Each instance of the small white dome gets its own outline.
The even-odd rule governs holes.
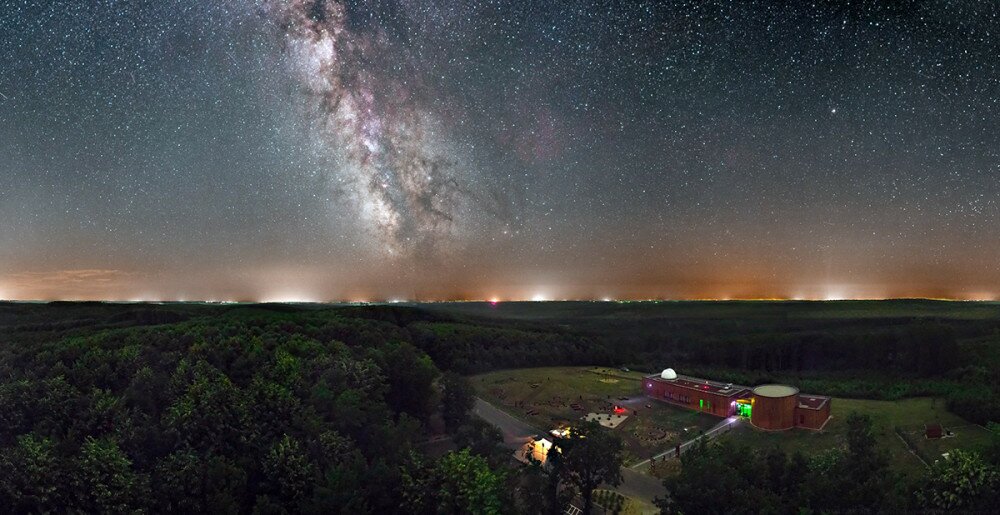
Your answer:
[[[663,370],[661,374],[661,378],[667,380],[673,380],[677,378],[677,374],[672,368],[668,368]]]

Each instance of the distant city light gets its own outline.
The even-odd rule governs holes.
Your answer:
[[[295,292],[288,292],[290,293],[275,294],[277,295],[262,298],[260,302],[267,303],[310,303],[317,302],[316,299],[307,294]]]
[[[542,302],[547,300],[546,296],[542,294],[536,294],[530,299],[534,302]]]

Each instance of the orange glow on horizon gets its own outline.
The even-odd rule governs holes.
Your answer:
[[[491,278],[488,293],[479,293],[473,288],[459,288],[437,276],[430,276],[424,281],[406,289],[386,278],[387,288],[364,277],[344,285],[320,272],[276,270],[256,274],[244,270],[235,276],[177,278],[173,276],[116,270],[82,269],[0,275],[0,300],[23,301],[190,302],[357,303],[483,302],[495,305],[505,302],[592,301],[598,302],[719,301],[831,301],[913,299],[994,302],[1000,300],[1000,285],[980,284],[964,281],[950,287],[932,287],[897,286],[890,282],[868,283],[858,280],[837,280],[810,284],[776,280],[771,284],[752,279],[734,280],[725,276],[717,280],[667,282],[628,280],[602,276],[583,286],[571,279],[556,280],[545,277],[499,286]],[[385,290],[404,293],[386,294]],[[458,278],[458,284],[464,284],[464,279]]]

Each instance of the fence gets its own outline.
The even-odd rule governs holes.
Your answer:
[[[703,439],[707,441],[729,432],[739,421],[739,418],[731,417],[702,434],[689,441],[680,444],[679,448],[680,454],[687,452],[695,444]],[[651,458],[632,465],[630,468],[637,469],[650,463],[650,461],[678,457],[677,453],[678,449],[676,448],[657,454]]]
[[[897,434],[909,450],[913,453],[923,462],[925,466],[928,466],[935,461],[935,458],[931,457],[923,450],[917,444],[912,434],[905,431],[899,426],[895,426],[894,429]]]

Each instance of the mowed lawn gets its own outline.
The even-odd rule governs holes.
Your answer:
[[[626,409],[629,418],[612,431],[621,436],[625,445],[626,463],[640,461],[695,437],[699,433],[719,423],[723,419],[669,405],[645,397],[640,390],[643,374],[599,367],[549,367],[498,371],[470,377],[471,381],[481,398],[542,430],[546,430],[578,421],[588,413],[609,414],[616,405]],[[572,404],[577,404],[582,409],[574,410]]]
[[[627,463],[634,463],[688,440],[723,420],[713,416],[695,412],[646,398],[639,390],[643,374],[598,367],[548,367],[498,371],[470,377],[479,397],[542,430],[577,421],[589,412],[608,413],[616,405],[627,408],[632,416],[613,431],[620,435],[625,443]],[[914,478],[926,469],[920,459],[909,450],[894,428],[899,427],[920,450],[923,456],[932,459],[953,449],[981,450],[989,444],[992,435],[985,428],[971,423],[948,411],[941,399],[923,398],[883,401],[833,398],[832,417],[822,432],[798,429],[780,432],[767,432],[754,428],[746,421],[737,425],[727,437],[759,449],[780,446],[787,452],[801,451],[807,455],[846,445],[847,415],[853,411],[872,417],[876,438],[889,455],[891,467]],[[923,435],[925,424],[936,422],[954,433],[954,437],[928,441]],[[571,404],[579,404],[583,410],[574,410]]]
[[[872,418],[875,433],[881,447],[887,451],[893,468],[909,476],[917,476],[926,469],[919,458],[910,452],[895,430],[897,426],[911,435],[911,440],[923,450],[926,456],[937,457],[942,453],[957,448],[972,450],[981,450],[989,443],[991,435],[985,428],[973,424],[946,410],[942,400],[929,398],[916,398],[897,401],[881,401],[834,398],[832,406],[832,418],[822,432],[797,429],[780,432],[766,432],[752,427],[745,423],[724,438],[731,438],[737,442],[760,448],[778,446],[788,452],[801,451],[808,455],[832,448],[846,446],[847,416],[851,411],[868,415]],[[951,429],[956,437],[937,440],[926,440],[923,435],[924,424],[938,422],[946,429]]]

